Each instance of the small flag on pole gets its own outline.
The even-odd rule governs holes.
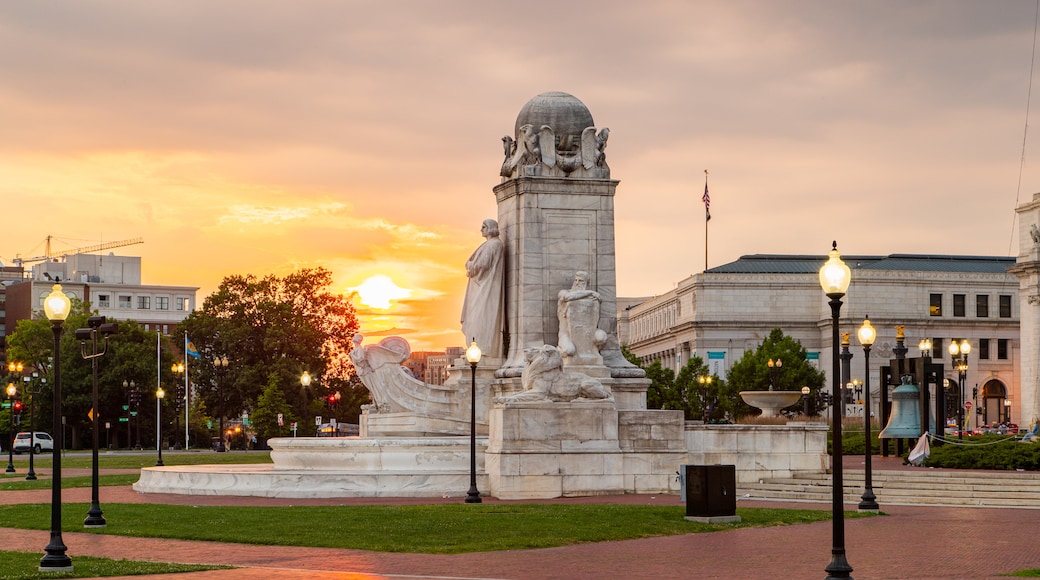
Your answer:
[[[705,170],[705,185],[702,200],[705,206],[706,217],[706,221],[711,220],[710,209],[710,199],[707,178],[708,172],[709,171]]]
[[[192,341],[186,337],[185,350],[187,355],[193,358],[201,358],[201,355],[200,355]]]

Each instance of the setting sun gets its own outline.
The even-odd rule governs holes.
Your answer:
[[[387,275],[376,275],[367,278],[361,285],[348,289],[358,293],[361,304],[378,309],[389,309],[392,300],[409,297],[411,292],[396,285]]]

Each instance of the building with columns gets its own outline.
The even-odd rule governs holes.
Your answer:
[[[931,338],[934,362],[944,364],[944,376],[953,388],[946,395],[956,397],[957,373],[947,349],[952,341],[968,340],[972,346],[961,404],[970,400],[982,414],[972,416],[970,426],[1007,420],[1027,425],[1033,417],[1022,410],[1036,407],[1035,397],[1022,393],[1024,338],[1020,339],[1020,314],[1028,308],[1021,303],[1014,258],[998,257],[893,254],[885,256],[842,256],[853,277],[840,314],[841,333],[851,333],[851,378],[865,379],[863,348],[856,341],[856,331],[868,315],[878,335],[870,354],[870,381],[875,415],[880,371],[895,355],[897,325],[904,326],[909,356],[919,356],[918,341]],[[831,369],[831,312],[818,280],[818,272],[828,256],[756,254],[695,274],[678,282],[674,290],[645,300],[618,298],[618,332],[620,341],[646,364],[655,361],[678,371],[694,355],[700,356],[715,374],[725,379],[728,369],[747,351],[754,350],[775,327],[805,346],[810,361],[829,376]],[[1029,270],[1034,277],[1040,270],[1040,252]],[[1035,210],[1040,221],[1040,198],[1035,198]],[[1040,295],[1036,278],[1033,282],[1033,294]],[[834,384],[833,377],[827,377],[828,388]]]

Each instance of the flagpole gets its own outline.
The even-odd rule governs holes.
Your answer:
[[[184,333],[184,347],[183,351],[184,355],[184,359],[185,399],[184,398],[185,406],[185,443],[184,447],[185,451],[189,450],[189,418],[190,396],[188,386],[189,383],[188,378],[188,360],[187,351],[188,339],[186,331]]]
[[[704,271],[706,272],[708,268],[708,227],[710,219],[710,212],[709,208],[710,204],[710,199],[708,191],[708,170],[704,169],[705,177],[705,185],[704,192],[702,199],[705,205],[705,264]]]

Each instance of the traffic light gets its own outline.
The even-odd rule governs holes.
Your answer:
[[[23,410],[23,402],[19,400],[15,400],[13,404],[13,412],[16,414],[21,414]]]

